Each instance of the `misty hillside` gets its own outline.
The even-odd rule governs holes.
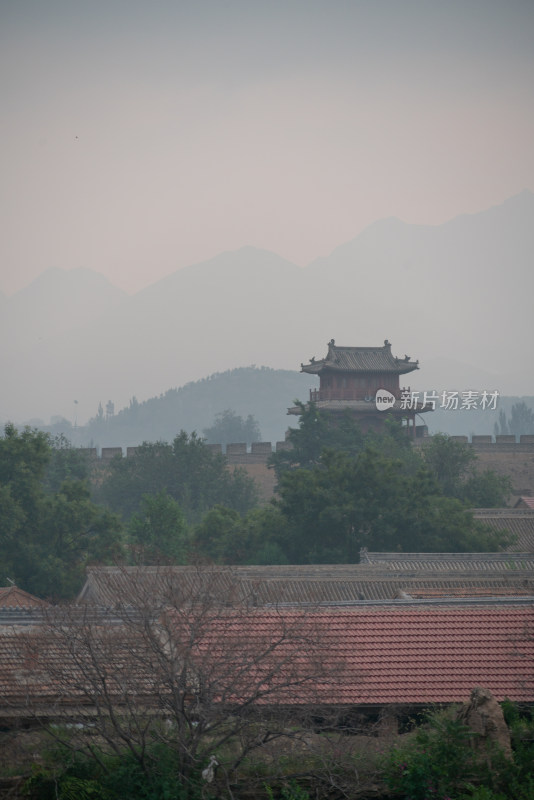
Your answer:
[[[202,434],[203,430],[213,424],[216,415],[228,409],[245,418],[251,415],[259,422],[262,440],[273,441],[283,440],[288,426],[296,424],[296,418],[287,416],[287,410],[295,399],[308,400],[310,388],[316,388],[318,382],[315,377],[296,372],[249,367],[227,371],[181,387],[170,389],[160,396],[139,403],[134,397],[128,405],[110,418],[92,419],[87,426],[74,428],[60,424],[54,427],[54,433],[64,432],[73,443],[82,446],[134,446],[146,441],[171,441],[180,430]]]
[[[116,411],[113,416],[94,416],[86,426],[74,426],[66,419],[44,429],[53,434],[63,433],[76,446],[93,447],[134,446],[146,441],[171,441],[181,429],[203,435],[204,430],[212,425],[217,415],[228,409],[244,419],[251,415],[259,424],[261,440],[273,442],[284,440],[287,427],[298,427],[297,417],[287,415],[287,409],[297,400],[306,401],[309,397],[309,389],[318,387],[318,377],[296,372],[259,367],[246,367],[219,373],[181,387],[170,389],[161,395],[142,402],[133,397],[125,408]],[[534,397],[500,397],[496,410],[443,410],[437,407],[435,412],[422,415],[419,420],[428,426],[431,433],[442,432],[452,435],[493,434],[501,409],[509,419],[513,404],[523,401],[534,413]]]
[[[113,400],[116,408],[126,407],[132,395],[144,399],[215,373],[259,363],[275,369],[296,370],[312,356],[322,357],[331,338],[344,345],[380,345],[386,337],[392,342],[394,355],[410,354],[422,367],[416,378],[419,385],[445,389],[472,379],[478,382],[485,374],[502,395],[533,395],[532,361],[534,270],[534,194],[526,191],[500,205],[475,215],[463,215],[441,226],[410,225],[393,218],[376,222],[347,244],[302,269],[269,252],[246,247],[178,271],[133,296],[87,285],[87,270],[52,275],[55,288],[46,294],[33,285],[9,299],[2,314],[3,349],[0,364],[4,378],[0,418],[18,421],[57,414],[83,422],[95,413],[99,401]],[[425,365],[437,359],[448,365],[443,373],[425,375]]]
[[[93,322],[103,314],[117,307],[128,294],[112,285],[103,275],[88,269],[75,269],[68,271],[57,268],[50,268],[44,272],[27,287],[17,292],[10,298],[2,298],[1,307],[0,329],[2,337],[9,336],[19,349],[35,346],[42,341],[59,334],[64,334],[82,325]]]

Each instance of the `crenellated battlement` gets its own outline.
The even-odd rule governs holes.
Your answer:
[[[450,436],[452,440],[469,444],[476,450],[489,448],[498,451],[521,452],[534,451],[534,434],[520,435],[518,442],[514,435],[472,435],[471,440],[466,436]]]
[[[472,447],[477,456],[479,470],[491,469],[499,474],[508,476],[512,483],[512,499],[522,495],[534,497],[534,435],[520,435],[518,442],[514,436],[502,435],[472,435],[471,440],[466,436],[451,436],[452,440],[462,442]],[[272,453],[290,450],[292,446],[287,440],[277,442],[229,443],[225,446],[218,444],[205,445],[214,453],[225,455],[230,467],[244,467],[259,485],[262,498],[266,500],[273,495],[275,484],[275,472],[266,465]],[[95,448],[81,448],[87,454],[96,469],[104,468],[115,457],[134,457],[138,447],[102,447],[100,451]],[[432,437],[423,437],[414,440],[414,445],[423,446]]]
[[[277,441],[279,442],[228,443],[226,447],[220,444],[211,444],[205,445],[214,453],[225,455],[230,462],[236,462],[242,459],[249,460],[253,459],[266,460],[272,453],[290,450],[292,446],[288,441]],[[470,440],[468,436],[450,436],[451,440],[457,441],[472,445],[477,450],[490,448],[496,451],[525,453],[530,451],[534,452],[534,434],[520,436],[518,441],[514,435],[473,435]],[[79,448],[93,460],[109,461],[116,456],[127,457],[135,456],[138,447],[102,447],[100,452],[95,448]],[[415,442],[422,445],[432,437],[423,437]]]
[[[251,463],[253,459],[263,462],[274,453],[292,449],[291,443],[284,441],[279,441],[274,443],[269,442],[237,443],[228,443],[225,448],[222,444],[207,444],[206,446],[212,453],[225,455],[230,463],[238,462],[245,460]],[[124,457],[134,457],[139,447],[132,446],[126,447],[114,446],[116,447],[102,447],[100,451],[96,448],[79,448],[80,452],[84,453],[92,460],[97,461],[108,462],[117,456]]]

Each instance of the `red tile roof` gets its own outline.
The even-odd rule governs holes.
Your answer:
[[[161,688],[157,683],[157,670],[152,662],[150,649],[145,646],[141,635],[127,626],[92,626],[88,635],[88,627],[69,625],[65,622],[65,627],[50,628],[41,624],[28,630],[4,629],[0,631],[0,715],[25,709],[34,712],[43,706],[60,714],[65,707],[88,707],[102,704],[102,699],[94,696],[103,691],[118,705],[147,702],[147,698],[157,697]]]
[[[16,586],[0,587],[0,608],[13,608],[11,607],[25,608],[44,607],[48,605],[47,602],[30,594]]]
[[[305,613],[301,610],[259,611],[229,616],[229,621],[221,628],[219,623],[207,632],[201,648],[204,657],[212,656],[219,659],[222,653],[247,651],[254,643],[280,640],[281,631],[293,628],[300,633],[295,637],[288,636],[284,646],[291,655],[292,670],[297,666],[303,676],[313,673],[313,664],[321,663],[325,669],[320,679],[302,686],[285,688],[277,702],[344,705],[423,704],[458,702],[466,700],[475,686],[483,686],[491,690],[498,700],[534,701],[534,607],[494,606],[489,608],[475,607],[402,608],[333,610]]]
[[[521,496],[517,501],[514,508],[523,508],[534,509],[534,498],[526,496]]]
[[[185,666],[191,694],[201,689],[213,702],[244,704],[344,706],[397,704],[425,705],[466,701],[475,685],[489,689],[498,700],[534,701],[534,605],[496,604],[491,606],[459,605],[306,610],[297,608],[240,610],[219,608],[212,611],[167,612],[147,637],[143,626],[101,624],[92,630],[89,647],[84,633],[73,620],[71,633],[63,627],[53,636],[38,626],[24,636],[5,631],[0,637],[0,709],[25,708],[28,701],[54,708],[98,704],[101,682],[95,679],[92,659],[96,651],[109,691],[119,703],[144,703],[163,709],[170,693],[170,679],[178,681]]]
[[[490,689],[497,699],[534,700],[534,642],[525,637],[526,629],[534,630],[534,608],[476,608],[401,609],[340,614],[327,620],[329,638],[333,652],[340,650],[347,660],[341,685],[335,687],[345,702],[369,704],[453,702],[465,700],[474,686],[480,685]]]

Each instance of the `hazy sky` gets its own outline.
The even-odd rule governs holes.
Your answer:
[[[184,266],[248,244],[272,250],[302,266],[356,236],[369,222],[394,215],[408,222],[438,224],[460,213],[480,211],[534,185],[534,2],[530,0],[345,0],[305,1],[163,0],[0,0],[0,79],[2,103],[0,208],[3,231],[0,246],[0,289],[10,295],[49,267],[87,267],[103,273],[116,285],[133,292]]]

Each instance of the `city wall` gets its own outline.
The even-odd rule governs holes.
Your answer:
[[[534,435],[522,435],[517,443],[514,436],[501,435],[496,437],[474,435],[470,444],[477,456],[479,470],[492,470],[501,475],[509,477],[511,481],[513,500],[521,496],[534,496]],[[467,441],[467,437],[451,437],[456,440]]]
[[[490,435],[473,435],[470,441],[467,436],[452,436],[451,439],[469,444],[477,455],[479,470],[490,469],[511,479],[513,499],[520,496],[534,496],[534,435],[521,435],[518,442],[514,436],[501,435],[494,437]],[[267,459],[275,452],[291,449],[291,445],[287,441],[275,442],[257,442],[250,445],[243,443],[228,444],[225,449],[222,445],[207,445],[213,452],[225,455],[230,466],[243,467],[258,484],[261,498],[267,500],[274,494],[275,480],[274,470],[267,468]],[[137,447],[103,447],[99,453],[96,448],[86,448],[85,451],[95,464],[106,465],[113,457],[132,457],[136,454]],[[424,445],[425,438],[414,441],[419,445]]]
[[[236,443],[228,444],[224,449],[222,445],[206,445],[212,452],[225,455],[230,468],[242,467],[256,483],[258,487],[260,500],[265,503],[272,498],[274,494],[276,481],[274,470],[268,468],[267,463],[269,457],[275,452],[291,449],[289,443],[283,441],[273,444],[269,442],[257,442],[250,445],[243,443]],[[137,451],[137,447],[103,447],[99,453],[96,448],[83,448],[97,470],[104,468],[116,457],[133,457]]]
[[[467,436],[450,436],[451,440],[457,441],[471,445],[478,456],[485,453],[490,453],[499,457],[506,453],[524,456],[530,453],[534,456],[534,434],[520,436],[518,442],[515,436],[503,435],[494,436],[490,435],[473,435],[471,439]],[[213,452],[225,455],[230,463],[259,463],[267,460],[272,453],[291,449],[291,444],[285,440],[274,443],[268,442],[256,442],[251,444],[241,443],[228,443],[225,448],[222,444],[210,444],[206,446]],[[116,456],[129,457],[135,455],[138,447],[102,447],[100,451],[95,448],[80,448],[82,452],[86,452],[90,458],[108,461]],[[422,445],[429,437],[425,437],[414,440],[416,444]]]
[[[291,449],[291,445],[285,441],[281,441],[274,444],[270,442],[256,442],[248,445],[244,443],[228,443],[225,448],[222,444],[210,444],[206,445],[212,452],[225,455],[230,463],[244,463],[265,462],[270,455],[274,452]],[[100,451],[95,448],[80,448],[80,452],[85,452],[91,459],[109,461],[116,456],[127,457],[135,456],[138,447],[128,447],[124,448],[120,447],[102,447]]]

